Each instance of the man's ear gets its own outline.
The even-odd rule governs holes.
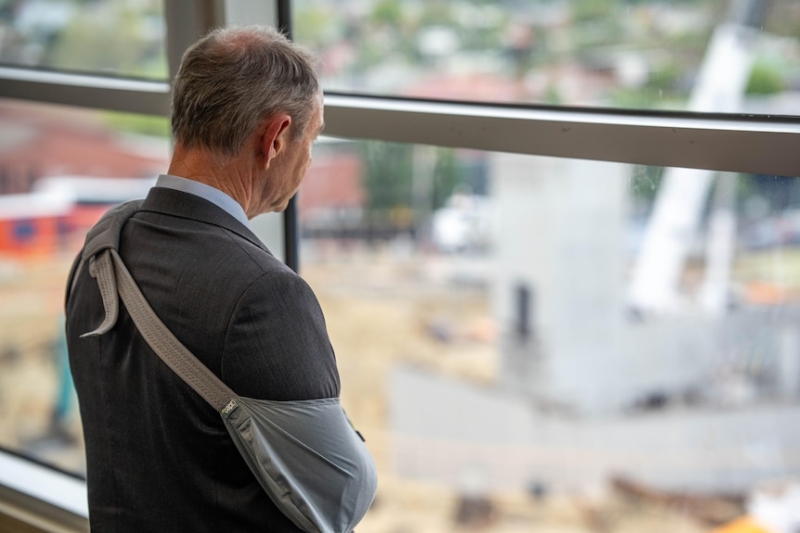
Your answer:
[[[292,121],[291,116],[284,114],[279,114],[270,117],[264,120],[259,131],[262,132],[260,137],[259,148],[266,165],[268,166],[272,159],[284,150],[289,140],[289,132]]]

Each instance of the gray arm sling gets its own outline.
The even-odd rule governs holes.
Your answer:
[[[105,319],[97,329],[82,336],[101,335],[113,328],[118,316],[118,294],[140,333],[153,350],[168,366],[221,415],[223,422],[241,455],[269,497],[294,524],[308,533],[348,533],[361,520],[372,502],[377,486],[374,462],[360,437],[349,422],[337,398],[281,402],[239,397],[208,369],[177,339],[152,310],[117,252],[122,226],[139,209],[139,201],[125,203],[107,213],[88,235],[81,260],[89,263],[89,274],[97,280],[105,310]]]

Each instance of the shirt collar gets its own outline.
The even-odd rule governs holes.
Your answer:
[[[214,204],[232,216],[248,228],[250,228],[249,221],[242,206],[230,196],[220,190],[208,185],[192,180],[172,175],[163,174],[158,177],[155,187],[161,187],[175,190],[194,195],[204,199]]]

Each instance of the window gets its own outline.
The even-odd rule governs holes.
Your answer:
[[[4,3],[0,11],[0,62],[14,65],[148,78],[164,80],[168,77],[166,60],[164,9],[162,0],[135,1],[107,0],[92,2],[81,2],[70,0],[22,0]]]
[[[0,446],[75,473],[85,472],[80,422],[67,363],[63,324],[63,300],[66,275],[87,231],[109,206],[129,198],[143,197],[167,162],[169,151],[167,119],[0,100],[0,221],[0,295],[3,317],[0,321]]]
[[[799,273],[793,258],[800,185],[796,178],[654,167],[372,141],[346,141],[327,138],[316,145],[313,164],[299,194],[302,273],[320,298],[342,374],[344,407],[363,432],[381,467],[383,503],[368,514],[364,528],[387,523],[408,530],[482,525],[491,531],[514,527],[587,528],[586,515],[550,516],[556,501],[595,483],[605,488],[592,504],[611,521],[611,530],[660,528],[667,519],[670,532],[700,527],[709,519],[710,505],[720,505],[719,524],[744,514],[741,500],[725,499],[728,494],[748,495],[766,481],[796,473],[797,421],[800,396],[800,331],[792,317]],[[655,214],[666,201],[668,212],[692,221],[680,246],[661,262],[677,262],[678,276],[646,261],[649,248],[666,246],[656,225],[666,223]],[[683,493],[717,496],[693,508],[645,516],[631,506],[635,500],[655,514],[660,499]],[[668,295],[661,314],[639,309],[632,290],[641,277],[657,295]],[[666,183],[684,180],[690,171],[689,186],[670,197]],[[427,504],[409,503],[424,492]]]
[[[590,0],[524,2],[371,0],[364,2],[332,2],[328,0],[297,0],[294,10],[294,30],[297,40],[319,52],[324,84],[327,90],[436,99],[493,102],[522,102],[555,105],[797,115],[799,107],[781,97],[797,85],[800,68],[800,42],[797,38],[800,5],[793,1],[766,2],[762,1],[734,2],[719,0],[661,2],[621,0],[601,2]]]

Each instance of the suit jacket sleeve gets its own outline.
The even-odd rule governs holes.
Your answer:
[[[227,331],[221,365],[221,379],[240,396],[279,401],[304,400],[338,397],[340,388],[334,353],[327,334],[324,318],[316,297],[305,281],[290,270],[266,271],[248,286],[240,297],[232,315]]]

